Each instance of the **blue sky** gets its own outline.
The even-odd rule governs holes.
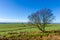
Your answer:
[[[41,9],[44,8],[50,8],[52,10],[55,17],[55,20],[52,22],[60,23],[60,18],[59,20],[60,16],[60,0],[0,0],[0,22],[27,22],[28,21],[28,17],[27,19],[28,15],[30,15],[32,13],[36,12],[36,11]]]

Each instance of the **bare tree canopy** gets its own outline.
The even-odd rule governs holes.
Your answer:
[[[49,24],[53,22],[52,21],[54,18],[52,11],[53,10],[48,9],[44,8],[46,9],[42,9],[36,12],[31,14],[31,15],[28,16],[29,20],[30,23],[33,24],[39,28],[39,31],[40,29],[43,33],[45,31],[45,27]]]

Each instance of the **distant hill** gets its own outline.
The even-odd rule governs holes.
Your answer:
[[[29,23],[27,22],[0,22],[0,24],[6,24],[17,23]],[[60,23],[51,23],[54,24],[60,24]]]

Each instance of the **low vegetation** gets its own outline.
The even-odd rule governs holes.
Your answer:
[[[18,24],[0,24],[0,40],[60,40],[60,29],[59,31],[60,27],[60,24],[49,24],[53,26],[50,27],[46,27],[45,29],[45,32],[43,34],[37,27],[30,25],[26,24],[22,24],[16,23]]]

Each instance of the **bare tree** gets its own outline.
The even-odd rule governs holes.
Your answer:
[[[46,9],[42,9],[28,16],[29,20],[29,23],[34,25],[38,27],[40,31],[41,30],[43,33],[45,31],[45,27],[49,24],[53,22],[52,21],[54,18],[52,11],[53,10],[48,9],[44,8]]]

